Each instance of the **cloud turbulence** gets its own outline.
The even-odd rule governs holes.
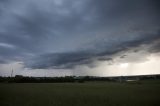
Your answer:
[[[100,63],[107,62],[107,65],[113,65],[122,62],[129,63],[146,62],[146,58],[152,54],[158,54],[159,58],[160,46],[160,16],[159,12],[160,8],[160,4],[159,0],[100,0],[102,1],[94,0],[22,0],[1,0],[0,3],[0,64],[9,64],[15,62],[21,62],[25,68],[34,70],[35,69],[67,69],[74,70],[77,66],[82,67],[86,66],[91,69],[99,66]],[[129,55],[135,53],[134,58]],[[121,58],[120,62],[117,58]]]

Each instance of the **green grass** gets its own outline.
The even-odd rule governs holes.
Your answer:
[[[0,106],[160,106],[160,81],[143,81],[140,83],[120,83],[102,82],[98,82],[76,83],[27,83],[23,84],[21,83],[13,83],[7,84],[9,83],[0,84]]]

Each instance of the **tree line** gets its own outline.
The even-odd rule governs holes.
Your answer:
[[[72,76],[56,77],[31,77],[19,75],[14,76],[16,77],[0,77],[0,83],[66,83],[64,82],[69,83],[77,82],[79,83],[83,83],[87,81],[117,81],[115,82],[119,81],[120,82],[132,80],[135,81],[141,80],[152,79],[160,79],[160,75],[147,75],[131,76],[124,76],[108,77],[103,77],[87,76]]]

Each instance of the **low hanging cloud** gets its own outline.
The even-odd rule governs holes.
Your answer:
[[[114,41],[114,46],[108,47],[109,48],[103,47],[105,48],[101,48],[100,47],[101,51],[97,53],[97,51],[90,50],[86,51],[80,51],[64,53],[51,53],[38,56],[34,58],[30,61],[27,62],[29,63],[25,66],[27,66],[34,69],[38,69],[59,68],[57,69],[66,68],[73,68],[78,65],[89,65],[96,61],[111,61],[115,54],[116,54],[120,53],[119,55],[121,55],[122,54],[123,59],[125,59],[125,57],[123,54],[124,53],[128,52],[128,50],[132,50],[134,48],[138,48],[143,50],[144,49],[139,46],[144,45],[146,46],[154,44],[153,45],[153,46],[147,50],[145,50],[149,52],[155,50],[159,53],[160,49],[156,47],[159,45],[160,47],[159,43],[160,39],[159,32],[155,33],[157,34],[147,35],[144,36],[139,38],[132,41],[121,42],[117,42],[117,45]],[[142,58],[144,57],[142,56],[141,56]],[[123,52],[121,53],[119,52]]]
[[[143,0],[139,1],[127,0],[103,0],[99,1],[95,0],[44,0],[13,0],[15,1],[7,0],[1,0],[0,3],[0,64],[6,64],[14,61],[18,62],[18,61],[22,62],[25,66],[23,67],[34,69],[72,69],[77,66],[83,66],[96,67],[96,62],[110,61],[114,62],[114,58],[118,57],[129,62],[130,61],[127,57],[131,51],[136,52],[139,59],[138,52],[141,51],[146,51],[145,54],[160,53],[160,23],[159,21],[160,17],[159,12],[160,2],[157,0]],[[141,58],[145,58],[142,55]]]

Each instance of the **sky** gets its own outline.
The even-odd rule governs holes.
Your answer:
[[[62,76],[71,75],[84,76],[88,75],[93,76],[116,76],[135,75],[156,74],[160,74],[160,1],[158,0],[0,0],[0,76],[10,76],[13,68],[13,75],[36,76]]]

